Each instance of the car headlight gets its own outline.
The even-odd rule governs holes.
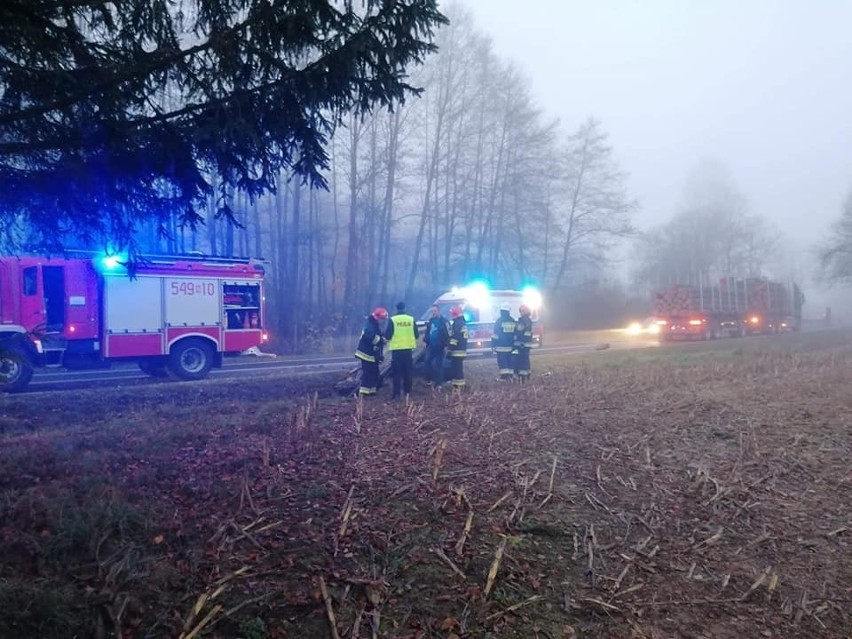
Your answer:
[[[637,322],[632,322],[634,323],[629,324],[627,328],[627,333],[633,335],[637,335],[642,333],[642,328],[641,324]]]

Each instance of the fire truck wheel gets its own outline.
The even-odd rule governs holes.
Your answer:
[[[162,361],[144,359],[138,362],[138,366],[143,373],[156,378],[163,378],[168,376],[168,372],[166,366],[166,362]]]
[[[207,376],[213,364],[214,354],[212,346],[202,339],[186,339],[179,342],[172,347],[168,362],[168,368],[174,375],[182,379],[189,380],[203,379]]]
[[[23,390],[31,380],[33,373],[33,368],[32,364],[26,355],[15,349],[14,349],[0,355],[0,391],[11,392],[15,392]]]

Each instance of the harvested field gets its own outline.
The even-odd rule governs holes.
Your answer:
[[[848,637],[852,632],[852,352],[848,333],[831,333],[570,356],[540,355],[532,384],[524,386],[494,382],[491,366],[471,365],[471,391],[461,396],[417,387],[409,405],[346,399],[329,394],[331,378],[259,378],[1,398],[0,637],[242,637],[535,638],[608,637],[641,638]]]

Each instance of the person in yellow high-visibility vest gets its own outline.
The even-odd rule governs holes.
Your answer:
[[[393,377],[393,399],[402,399],[404,393],[406,397],[410,394],[412,388],[413,366],[413,354],[419,334],[415,323],[414,317],[405,313],[405,302],[399,302],[396,307],[397,313],[390,318],[386,335],[388,349],[391,353],[391,362]]]

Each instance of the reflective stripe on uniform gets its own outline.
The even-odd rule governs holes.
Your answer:
[[[377,389],[374,387],[365,387],[363,386],[359,388],[359,394],[364,395],[372,395],[377,394]]]
[[[462,379],[460,380],[452,380],[452,385],[456,387],[461,387],[466,385],[466,381]]]
[[[457,357],[461,358],[462,357],[466,357],[466,351],[450,351],[450,353],[449,353],[451,357]]]
[[[355,356],[357,358],[367,362],[375,362],[376,360],[375,356],[364,353],[361,351],[356,351]]]

